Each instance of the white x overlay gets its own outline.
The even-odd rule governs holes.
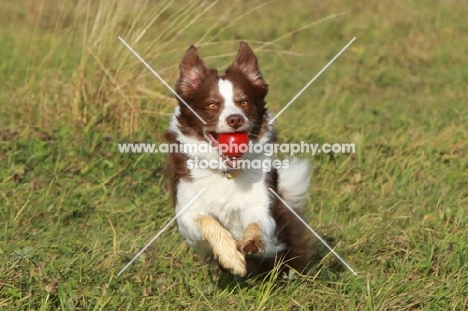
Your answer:
[[[273,193],[293,214],[305,225],[307,229],[311,231],[330,251],[334,255],[355,275],[357,275],[357,274],[353,268],[337,253],[336,253],[334,249],[329,246],[324,239],[303,220],[301,216],[282,199],[272,188],[269,188],[269,191]]]
[[[290,101],[272,120],[270,120],[269,124],[273,124],[274,120],[280,116],[300,95],[321,75],[344,51],[349,47],[356,38],[355,36],[337,55],[324,66],[320,72],[316,74],[317,75],[305,85]]]
[[[117,276],[120,276],[137,258],[155,241],[172,223],[190,206],[206,189],[207,188],[202,188],[200,192],[189,202],[187,203],[185,207],[180,210],[159,232],[141,249],[125,267],[121,269]]]
[[[166,224],[132,259],[125,267],[120,270],[117,276],[119,276],[143,253],[166,229],[190,206],[207,188],[203,188],[197,195],[168,222]],[[327,244],[325,240],[308,225],[272,188],[268,189],[308,228],[332,253],[355,275],[357,275],[356,271],[337,253]],[[268,124],[273,124],[274,120],[282,114],[311,84],[335,61],[352,43],[356,38],[355,36],[334,58],[323,67],[321,71],[300,90],[290,101]],[[150,70],[163,84],[205,124],[207,124],[164,80],[157,72],[150,67],[142,57],[119,36],[119,40]]]
[[[191,110],[198,118],[202,123],[206,125],[207,124],[201,116],[200,116],[179,96],[175,90],[171,88],[171,86],[167,83],[165,81],[156,71],[152,69],[152,68],[131,46],[126,43],[126,41],[119,36],[118,38],[135,56],[153,73],[170,91],[183,103],[187,106],[187,108]]]

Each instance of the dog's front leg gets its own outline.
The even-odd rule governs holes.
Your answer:
[[[241,252],[245,254],[255,254],[260,253],[264,251],[263,234],[262,227],[260,223],[250,223],[246,228],[243,236],[237,243],[237,249]]]
[[[244,233],[242,238],[237,243],[237,249],[244,254],[258,254],[262,253],[266,255],[273,254],[278,251],[278,242],[276,236],[275,237],[276,224],[265,205],[260,205],[256,207],[251,207],[249,213],[245,213],[242,221],[244,225]]]
[[[236,246],[236,242],[231,235],[218,221],[211,217],[207,216],[201,216],[196,219],[196,221],[198,228],[202,236],[210,245],[214,254],[218,259],[220,265],[234,274],[241,276],[245,276],[246,272],[246,264],[244,254],[239,251]]]

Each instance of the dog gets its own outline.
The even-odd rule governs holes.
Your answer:
[[[312,255],[312,243],[305,227],[283,202],[276,197],[269,189],[273,190],[292,208],[299,214],[304,205],[311,177],[311,171],[307,161],[291,158],[286,167],[272,168],[241,168],[238,160],[259,161],[271,161],[272,157],[260,152],[247,152],[239,158],[234,158],[220,154],[218,143],[219,136],[226,133],[247,132],[249,142],[262,145],[277,143],[273,125],[268,123],[273,117],[267,112],[265,98],[268,92],[268,85],[259,69],[258,60],[250,46],[242,41],[235,59],[222,76],[218,75],[218,71],[207,66],[193,44],[186,52],[179,65],[180,75],[175,86],[178,103],[166,134],[169,143],[181,146],[193,145],[200,148],[183,148],[168,155],[168,170],[176,214],[180,212],[201,190],[205,189],[177,219],[178,230],[187,243],[202,259],[215,258],[221,267],[240,277],[251,276],[270,271],[281,263],[281,268],[302,271],[307,267]],[[225,164],[215,168],[194,167],[194,161],[219,161]]]

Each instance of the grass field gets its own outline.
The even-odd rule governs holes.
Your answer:
[[[0,310],[452,310],[468,310],[468,23],[468,2],[450,0],[366,1],[234,1],[175,1],[3,0],[0,12],[0,288]],[[240,40],[247,40],[256,52],[270,89],[267,99],[271,112],[276,113],[354,36],[358,39],[276,120],[281,141],[319,143],[347,142],[356,144],[356,154],[300,155],[311,160],[314,172],[306,215],[313,229],[336,240],[335,248],[359,274],[351,275],[329,253],[311,273],[285,281],[251,280],[241,283],[217,283],[207,266],[200,265],[173,225],[119,278],[116,274],[155,234],[174,215],[165,174],[165,156],[160,154],[119,154],[118,142],[164,142],[163,131],[176,104],[172,94],[117,40],[120,35],[172,86],[176,82],[178,62],[188,46],[196,43],[209,65],[222,69],[232,61]]]

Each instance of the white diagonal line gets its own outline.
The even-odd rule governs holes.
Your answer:
[[[302,93],[327,69],[352,43],[356,38],[357,37],[354,37],[334,58],[324,66],[320,72],[311,80],[307,83],[307,85],[302,88],[290,101],[269,123],[269,124],[273,124],[274,120],[282,114]]]
[[[337,253],[327,244],[325,240],[323,240],[318,233],[314,230],[296,213],[272,188],[269,188],[269,191],[273,193],[293,214],[314,234],[337,258],[355,275],[357,275],[357,274],[353,268]]]
[[[138,258],[155,240],[173,223],[190,205],[206,190],[206,189],[207,188],[203,188],[191,201],[187,203],[187,205],[178,212],[161,230],[133,257],[133,259],[116,275],[119,276]]]
[[[165,81],[158,73],[149,66],[143,58],[139,56],[139,55],[131,46],[126,43],[124,39],[122,39],[119,35],[119,40],[140,60],[160,81],[183,103],[197,116],[202,123],[206,125],[207,123],[180,97]]]

